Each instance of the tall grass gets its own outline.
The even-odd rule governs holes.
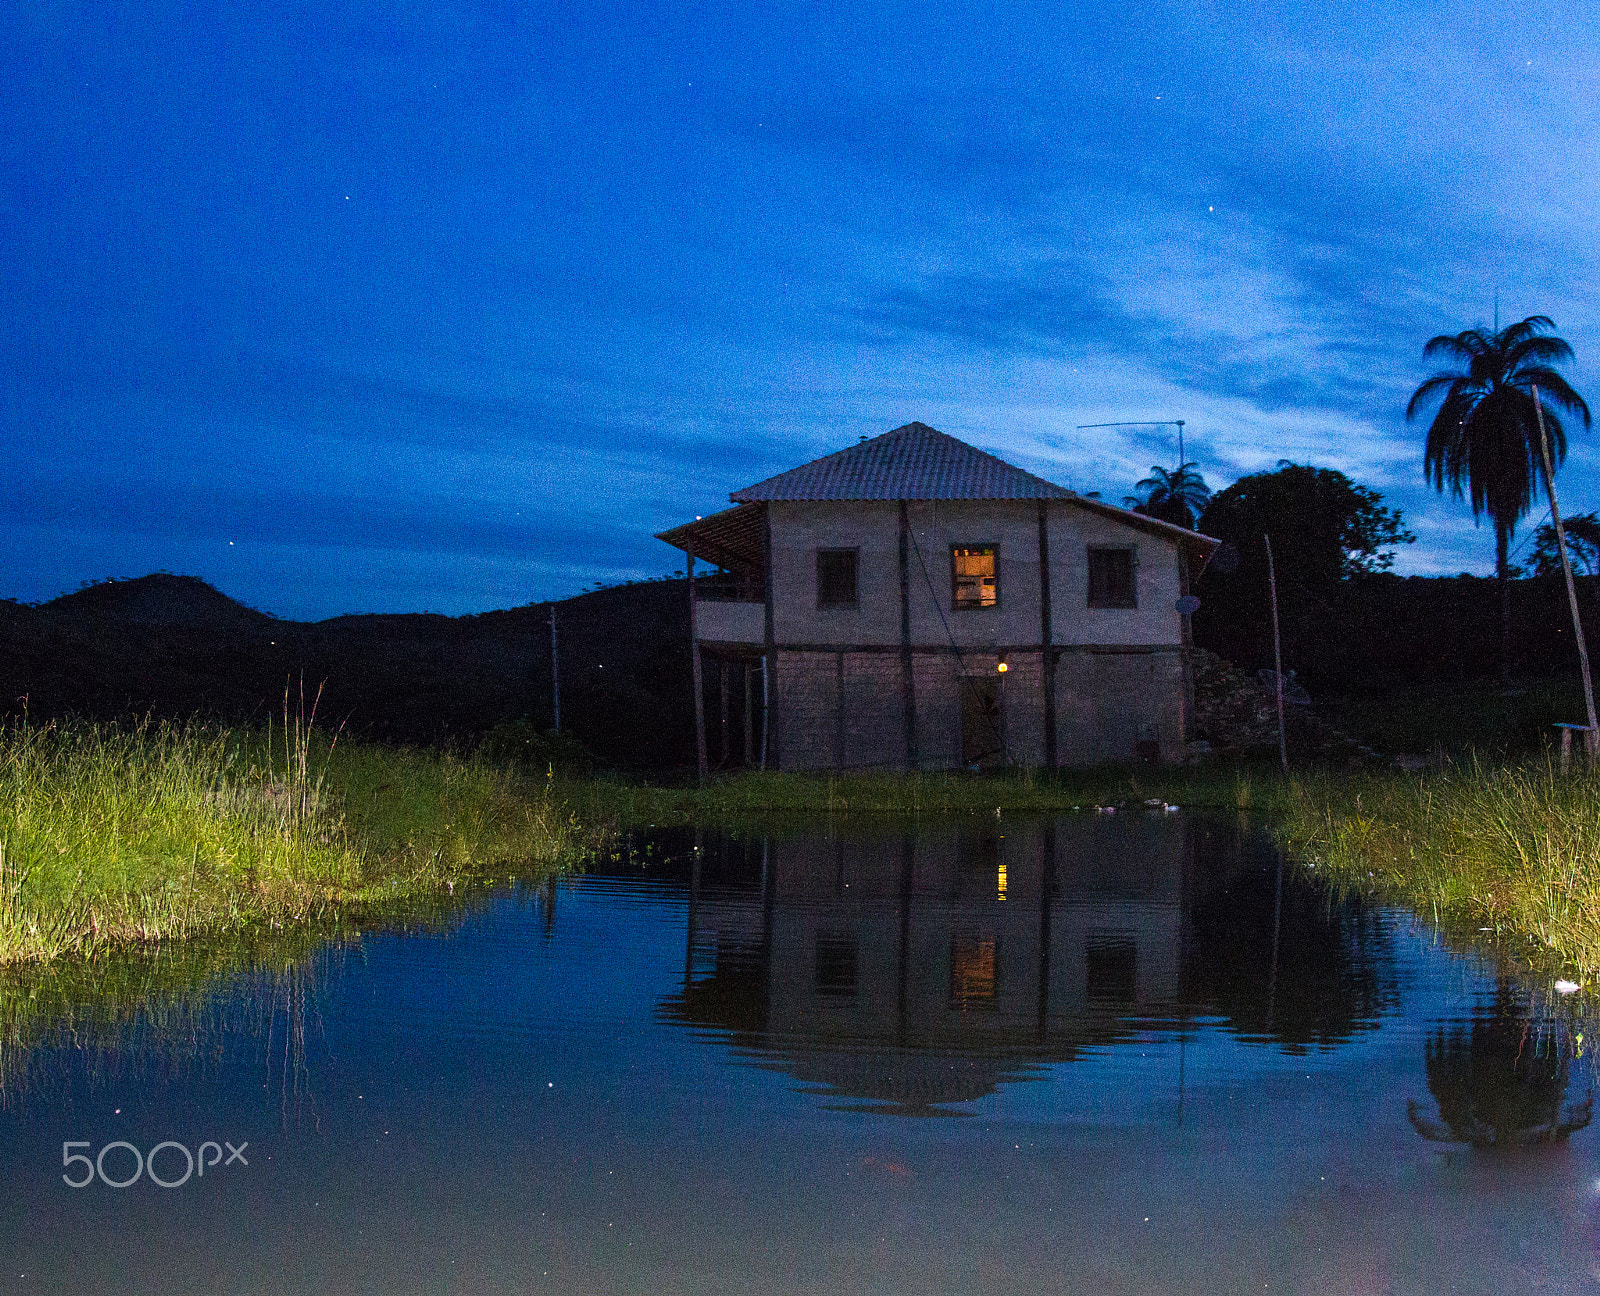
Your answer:
[[[1406,904],[1444,928],[1481,942],[1486,935],[1536,967],[1576,969],[1582,980],[1600,980],[1600,776],[1583,770],[1563,777],[1547,759],[1499,769],[1470,761],[1418,777],[1399,774],[1297,780],[1275,815],[1280,839],[1307,862],[1340,881]]]
[[[327,741],[306,724],[276,736],[189,726],[15,726],[0,729],[0,962],[45,959],[67,952],[261,924],[278,926],[322,915],[388,906],[401,896],[445,889],[487,870],[544,870],[575,858],[594,841],[546,785],[444,754]]]

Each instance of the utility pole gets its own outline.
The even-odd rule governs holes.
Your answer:
[[[1264,535],[1267,557],[1273,631],[1276,684],[1276,704],[1281,767],[1286,775],[1288,771],[1285,730],[1283,669],[1278,606],[1272,548],[1269,535]]]
[[[1533,384],[1532,392],[1539,432],[1541,455],[1545,472],[1545,483],[1568,595],[1580,663],[1587,714],[1588,729],[1585,734],[1585,750],[1592,767],[1597,751],[1597,742],[1600,738],[1600,724],[1597,720],[1589,661],[1565,536],[1553,482],[1553,467],[1542,412],[1542,404],[1538,388]]]
[[[561,728],[557,625],[556,606],[553,601],[550,608],[550,636],[552,675],[553,731],[559,733]]]

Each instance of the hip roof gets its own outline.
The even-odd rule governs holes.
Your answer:
[[[734,502],[825,500],[888,500],[1073,499],[1074,492],[1036,476],[918,421],[731,493]]]

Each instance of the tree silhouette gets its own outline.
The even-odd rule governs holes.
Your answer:
[[[1415,1099],[1408,1103],[1408,1118],[1422,1136],[1433,1141],[1465,1143],[1484,1148],[1558,1142],[1589,1123],[1592,1113],[1592,1093],[1575,1102],[1566,1102],[1572,1048],[1561,1031],[1532,1019],[1528,1006],[1507,979],[1499,979],[1492,1003],[1466,1023],[1436,1029],[1425,1045],[1426,1082],[1439,1110],[1439,1120],[1429,1118]]]
[[[1135,488],[1140,494],[1129,499],[1134,511],[1190,529],[1194,528],[1195,520],[1204,509],[1211,496],[1210,490],[1198,472],[1196,462],[1181,463],[1174,472],[1159,466],[1152,466],[1151,475],[1137,483]]]
[[[1593,511],[1563,519],[1563,528],[1569,555],[1575,574],[1587,576],[1600,575],[1600,519]],[[1536,530],[1534,546],[1530,556],[1530,566],[1535,576],[1553,576],[1562,574],[1557,539],[1553,522],[1546,522]]]
[[[1501,598],[1501,680],[1509,683],[1510,651],[1509,541],[1519,521],[1527,514],[1537,493],[1541,458],[1532,388],[1539,388],[1554,466],[1562,464],[1567,448],[1565,429],[1556,407],[1569,411],[1589,427],[1590,412],[1585,402],[1552,366],[1572,359],[1572,349],[1562,338],[1546,335],[1555,325],[1547,316],[1532,316],[1495,333],[1473,328],[1455,335],[1437,335],[1424,347],[1424,357],[1457,360],[1464,368],[1441,370],[1420,385],[1409,400],[1405,414],[1410,421],[1436,400],[1440,402],[1427,432],[1424,455],[1425,478],[1438,490],[1469,498],[1475,520],[1486,513],[1494,524],[1496,536],[1496,572]]]

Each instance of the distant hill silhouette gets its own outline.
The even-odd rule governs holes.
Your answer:
[[[279,619],[250,608],[230,598],[199,578],[162,572],[132,579],[115,579],[93,584],[44,604],[42,608],[60,617],[110,621],[147,626],[174,626],[221,631],[252,629],[284,624]]]
[[[141,716],[262,724],[281,713],[285,688],[324,689],[318,724],[387,742],[468,745],[501,721],[524,720],[543,730],[551,724],[549,603],[461,618],[426,614],[343,616],[315,623],[279,619],[246,607],[196,577],[162,574],[103,582],[36,606],[0,600],[0,711],[43,719],[72,716],[101,719]],[[686,588],[682,580],[622,585],[557,602],[564,728],[614,768],[665,768],[693,758]]]

